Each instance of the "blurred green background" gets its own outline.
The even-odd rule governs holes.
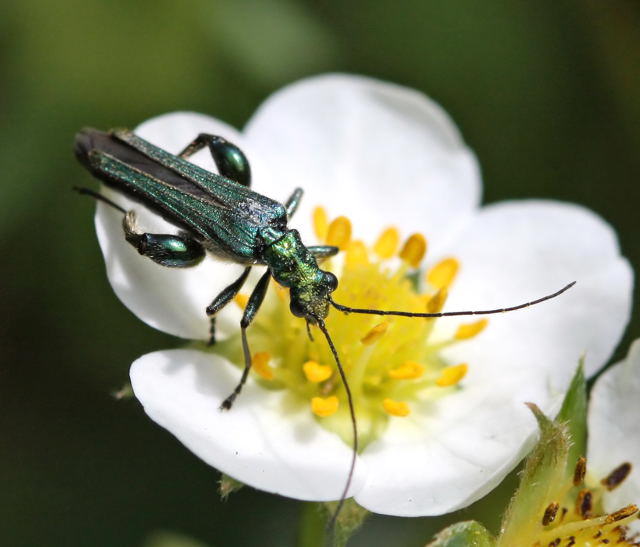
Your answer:
[[[71,185],[89,182],[70,152],[74,132],[86,124],[98,127],[131,126],[160,113],[181,109],[204,111],[240,127],[268,93],[300,77],[325,71],[348,71],[390,80],[425,91],[449,111],[480,160],[485,175],[485,201],[539,196],[579,202],[592,208],[617,227],[623,250],[634,265],[640,264],[639,212],[640,123],[640,4],[637,0],[435,1],[350,0],[346,2],[277,0],[126,0],[4,1],[0,7],[0,177],[1,231],[0,426],[0,544],[10,546],[177,546],[176,539],[159,532],[170,531],[210,546],[237,545],[294,546],[301,503],[245,489],[223,503],[216,493],[218,474],[180,446],[170,435],[150,422],[134,400],[116,401],[110,394],[127,380],[129,363],[145,352],[177,345],[178,341],[142,324],[121,305],[109,287],[93,229],[93,203],[70,192]],[[371,517],[351,545],[421,545],[444,521]],[[514,481],[513,476],[494,495],[453,518],[482,518],[493,527]],[[637,310],[619,356],[640,332]]]

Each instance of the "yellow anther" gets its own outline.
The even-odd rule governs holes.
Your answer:
[[[423,375],[425,371],[425,367],[419,363],[412,361],[407,361],[400,366],[393,369],[389,370],[388,374],[391,378],[396,379],[415,379],[419,378]]]
[[[441,387],[446,387],[451,386],[456,384],[462,380],[466,374],[468,370],[468,365],[465,363],[457,365],[449,366],[445,368],[441,371],[440,377],[436,380],[436,384]]]
[[[325,365],[321,365],[315,361],[308,361],[303,364],[303,371],[306,377],[310,382],[317,383],[322,382],[326,380],[331,376],[332,372],[331,367]]]
[[[269,366],[269,362],[271,358],[270,352],[258,352],[253,355],[252,361],[252,368],[258,375],[267,380],[272,380],[274,377],[274,373],[273,368]]]
[[[349,219],[343,216],[339,216],[331,222],[328,228],[326,238],[326,244],[336,246],[342,250],[346,249],[351,237],[351,223]]]
[[[464,340],[469,339],[474,337],[480,333],[485,329],[488,324],[488,319],[482,319],[471,323],[463,324],[459,326],[454,336],[457,340]]]
[[[382,259],[389,259],[396,253],[399,243],[399,231],[394,227],[389,227],[381,233],[373,247],[374,252]]]
[[[390,323],[384,321],[378,324],[368,331],[366,335],[361,339],[361,343],[365,345],[371,345],[377,342],[386,332]]]
[[[326,211],[323,206],[317,206],[313,212],[313,225],[315,234],[319,241],[323,242],[326,239],[328,227],[328,219]]]
[[[347,268],[355,267],[369,264],[369,259],[367,249],[363,242],[359,240],[353,240],[348,245],[346,251],[345,260]]]
[[[437,291],[429,300],[427,303],[427,313],[439,313],[443,308],[448,296],[448,291],[444,288]]]
[[[429,284],[434,287],[439,289],[442,288],[448,288],[454,280],[459,270],[459,262],[454,258],[446,258],[435,265],[427,272],[426,279]]]
[[[423,234],[415,233],[406,240],[399,254],[400,258],[414,268],[419,266],[426,252],[427,246],[427,242]]]
[[[332,415],[338,410],[339,404],[339,399],[335,396],[330,396],[325,398],[321,397],[313,397],[311,400],[311,406],[312,412],[316,415],[320,417],[327,417]]]
[[[240,308],[244,310],[246,308],[249,298],[248,294],[243,293],[239,293],[234,296],[234,301]]]
[[[385,398],[382,403],[384,410],[389,414],[393,416],[400,417],[404,417],[408,416],[410,412],[410,408],[406,402],[398,401],[389,398]]]

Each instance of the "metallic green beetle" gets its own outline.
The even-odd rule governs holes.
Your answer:
[[[550,295],[516,306],[493,310],[427,313],[352,308],[335,302],[331,296],[338,286],[337,277],[318,266],[317,260],[337,254],[339,248],[331,246],[305,246],[296,230],[286,226],[302,198],[302,189],[297,188],[284,205],[250,189],[251,172],[248,160],[238,147],[218,136],[200,134],[176,157],[125,129],[104,132],[86,128],[75,136],[75,153],[80,162],[96,177],[108,185],[141,203],[181,230],[179,235],[144,233],[137,228],[134,211],[128,211],[93,190],[81,188],[77,190],[109,204],[122,212],[125,239],[141,254],[165,267],[190,267],[200,262],[207,253],[246,266],[239,278],[223,290],[205,310],[212,319],[211,344],[215,341],[215,314],[233,299],[245,282],[252,266],[263,265],[268,267],[251,294],[240,323],[244,362],[242,377],[233,391],[221,404],[221,409],[230,409],[247,379],[251,366],[251,356],[246,333],[265,296],[270,278],[290,290],[290,308],[292,313],[319,327],[329,344],[346,392],[351,418],[353,437],[353,455],[346,485],[335,518],[346,496],[353,474],[358,446],[357,425],[351,392],[337,352],[324,323],[331,306],[346,313],[419,317],[435,317],[502,313],[527,307],[555,297],[570,288],[573,283]],[[212,173],[189,162],[188,157],[207,146],[220,173]]]

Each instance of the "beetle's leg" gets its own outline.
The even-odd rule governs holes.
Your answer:
[[[194,266],[200,262],[205,255],[205,249],[201,244],[185,232],[179,235],[169,234],[156,234],[143,232],[138,229],[134,211],[127,211],[123,219],[123,227],[125,234],[125,239],[142,255],[165,267],[181,268]]]
[[[208,134],[201,133],[188,145],[179,153],[179,156],[186,159],[206,146],[208,147],[219,172],[222,176],[226,177],[245,186],[250,187],[251,183],[251,171],[249,162],[245,155],[240,148],[222,137]]]
[[[285,204],[288,219],[291,219],[298,207],[300,202],[303,195],[303,189],[298,187],[294,191],[288,199]]]
[[[322,259],[334,256],[339,252],[339,247],[328,245],[320,245],[316,246],[309,246],[308,249],[311,254],[316,258]]]
[[[259,280],[250,297],[241,320],[241,334],[244,359],[244,369],[241,378],[239,382],[233,391],[223,402],[220,407],[221,410],[229,410],[232,406],[234,401],[241,391],[247,379],[252,364],[252,360],[247,338],[246,331],[263,301],[267,290],[271,274],[269,270],[262,276]]]
[[[210,337],[208,345],[212,345],[215,344],[215,314],[229,303],[240,290],[248,277],[251,267],[246,267],[240,277],[220,292],[206,309],[207,316],[210,316]]]

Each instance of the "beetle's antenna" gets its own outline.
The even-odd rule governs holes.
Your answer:
[[[323,321],[317,319],[317,324],[324,335],[327,341],[336,363],[347,397],[352,428],[353,440],[352,449],[352,458],[346,483],[337,507],[329,522],[329,528],[333,528],[346,499],[347,494],[352,482],[358,449],[358,435],[357,424],[352,394],[343,368],[336,349]]]
[[[79,193],[84,195],[88,195],[99,201],[106,203],[111,206],[125,214],[127,211],[123,208],[108,198],[101,194],[89,188],[84,187],[80,187],[74,186],[73,189]]]
[[[351,313],[379,315],[387,315],[407,317],[415,317],[432,318],[454,316],[485,315],[495,314],[509,312],[529,307],[554,298],[560,295],[575,285],[577,281],[573,281],[554,293],[545,296],[541,298],[518,305],[504,308],[485,310],[426,313],[384,310],[353,308],[338,303],[329,298],[330,303],[337,309],[344,312]]]

